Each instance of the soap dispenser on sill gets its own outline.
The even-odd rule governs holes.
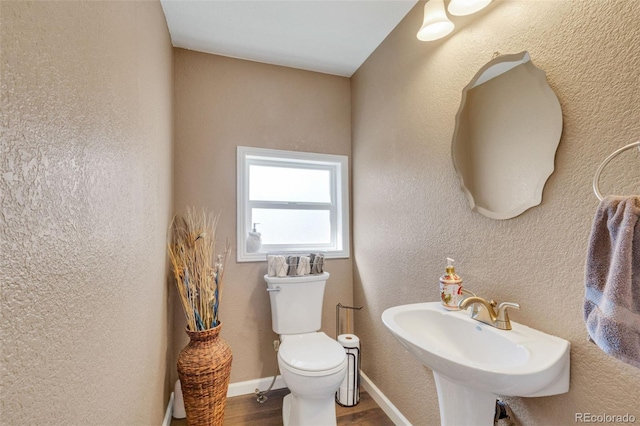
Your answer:
[[[260,223],[253,223],[253,229],[248,234],[246,242],[246,249],[248,253],[256,253],[260,251],[262,244],[261,233],[257,232],[256,226]]]

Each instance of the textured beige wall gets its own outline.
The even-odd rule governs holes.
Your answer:
[[[415,425],[439,425],[438,405],[431,372],[406,353],[381,324],[380,315],[389,306],[414,302],[438,300],[438,277],[443,273],[446,255],[454,258],[467,285],[481,295],[501,301],[518,301],[523,309],[513,312],[512,319],[571,341],[571,390],[566,394],[552,397],[508,400],[525,425],[573,425],[575,412],[640,415],[640,380],[638,370],[605,355],[595,345],[588,343],[582,318],[583,278],[588,234],[598,201],[591,190],[592,176],[602,160],[614,149],[640,139],[640,1],[496,1],[486,10],[472,17],[455,19],[459,27],[446,39],[430,43],[419,42],[414,36],[422,21],[422,3],[418,4],[352,78],[353,134],[354,303],[366,305],[356,329],[367,350],[363,351],[363,370]],[[495,52],[516,53],[528,49],[534,63],[544,71],[563,108],[564,131],[556,156],[556,170],[547,183],[542,204],[507,222],[492,220],[470,211],[450,159],[450,145],[462,89]],[[606,168],[602,189],[604,193],[639,193],[638,152],[627,151]]]
[[[227,264],[221,307],[222,335],[231,346],[234,357],[231,376],[231,383],[273,376],[276,359],[271,342],[277,337],[271,330],[270,306],[263,277],[266,272],[266,262],[240,263],[235,262],[236,233],[236,146],[247,146],[346,155],[351,155],[351,125],[350,80],[346,78],[234,59],[179,49],[175,49],[175,166],[177,171],[174,183],[174,206],[178,213],[190,205],[221,211],[218,233],[219,245],[230,240],[234,252]],[[327,260],[326,268],[331,274],[325,294],[322,329],[331,336],[335,336],[335,304],[350,304],[352,300],[352,272],[350,259]],[[176,298],[172,293],[174,334],[172,353],[174,358],[187,341],[187,335],[182,330],[185,324]],[[174,380],[177,375],[174,371],[169,373]]]
[[[167,289],[165,277],[165,242],[171,206],[172,78],[172,50],[160,2],[0,2],[1,27],[1,104],[2,118],[0,190],[2,205],[0,220],[1,337],[0,378],[0,425],[48,424],[161,424],[166,404],[165,384],[167,335]]]

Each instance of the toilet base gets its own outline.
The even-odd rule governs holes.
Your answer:
[[[316,399],[302,400],[291,393],[284,397],[283,402],[282,414],[284,426],[337,426],[335,403],[333,397],[322,399]]]

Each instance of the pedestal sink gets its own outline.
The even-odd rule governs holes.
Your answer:
[[[442,426],[472,425],[477,426],[493,426],[496,395],[527,397],[549,396],[569,392],[570,342],[511,321],[512,330],[500,330],[470,318],[466,311],[448,311],[438,302],[402,305],[386,309],[382,315],[383,323],[406,349],[433,371],[436,384]]]

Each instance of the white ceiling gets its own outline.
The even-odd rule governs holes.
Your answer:
[[[418,0],[184,0],[161,0],[173,46],[231,57],[350,77],[404,17]]]

